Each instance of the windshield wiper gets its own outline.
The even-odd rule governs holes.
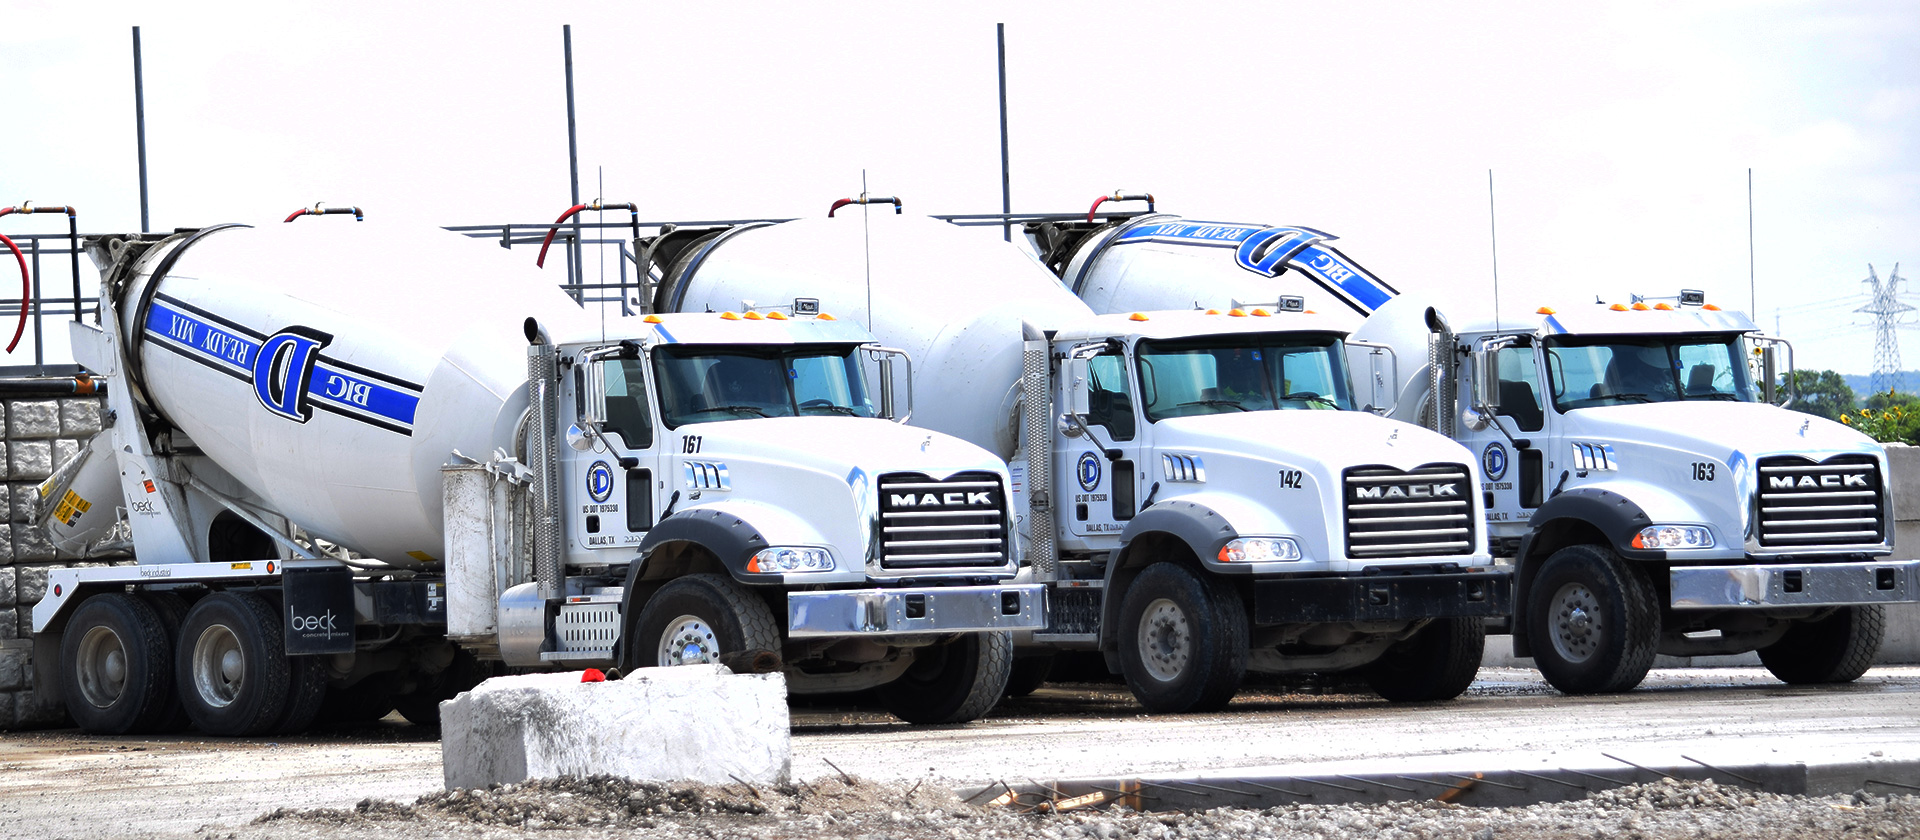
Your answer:
[[[1655,401],[1646,394],[1636,393],[1610,393],[1605,397],[1622,401],[1645,403],[1650,403]]]
[[[1244,412],[1251,410],[1237,401],[1221,399],[1204,399],[1202,400],[1193,401],[1178,404],[1179,407],[1202,405],[1213,407],[1231,407]]]
[[[1687,399],[1717,400],[1728,401],[1740,401],[1739,395],[1718,391],[1699,394],[1689,395]]]
[[[761,417],[769,417],[770,415],[760,408],[746,405],[718,405],[704,408],[700,411],[716,411],[749,412]]]
[[[852,416],[858,415],[855,410],[849,407],[836,405],[818,405],[816,406],[801,406],[800,410],[804,412],[809,411],[827,411]]]

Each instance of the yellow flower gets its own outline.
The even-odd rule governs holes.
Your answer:
[[[1840,419],[1843,424],[1851,424],[1851,419],[1848,415],[1842,414]]]

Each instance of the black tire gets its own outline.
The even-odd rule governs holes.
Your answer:
[[[283,714],[270,730],[270,734],[289,735],[305,732],[317,719],[328,692],[329,669],[324,657],[317,655],[289,656],[290,677],[288,695]]]
[[[396,709],[392,674],[373,674],[346,688],[329,687],[316,720],[317,725],[362,724],[380,720]]]
[[[456,649],[452,660],[446,669],[422,681],[414,691],[393,697],[393,708],[411,723],[425,727],[438,727],[440,722],[440,703],[475,687],[485,680],[500,673],[501,663],[481,660],[465,649]]]
[[[876,689],[877,696],[889,712],[909,723],[930,725],[964,723],[983,717],[1003,697],[1013,662],[1013,644],[1010,632],[966,633],[944,644],[916,649],[914,662],[901,677]]]
[[[1380,658],[1363,669],[1363,674],[1371,687],[1384,698],[1393,702],[1433,702],[1453,699],[1470,687],[1478,671],[1483,654],[1486,634],[1483,620],[1478,617],[1435,618],[1413,636],[1390,647]]]
[[[1877,605],[1841,607],[1822,620],[1795,622],[1779,641],[1757,651],[1764,666],[1778,678],[1789,684],[1845,683],[1857,679],[1872,666],[1883,641],[1885,625],[1884,608]]]
[[[722,654],[759,650],[780,651],[781,643],[779,627],[768,604],[729,577],[719,574],[696,574],[674,579],[655,592],[640,612],[633,646],[625,652],[629,667],[652,667],[683,664],[718,663]]]
[[[1146,568],[1127,589],[1117,630],[1122,666],[1128,687],[1148,712],[1163,713],[1216,711],[1226,706],[1238,690],[1247,668],[1249,639],[1245,606],[1230,585],[1214,576],[1198,574],[1184,565],[1162,561]]]
[[[202,733],[225,736],[252,736],[268,733],[285,714],[291,678],[289,659],[286,655],[280,615],[265,599],[248,593],[220,592],[204,597],[190,610],[183,625],[175,659],[175,674],[185,712]]]
[[[1055,659],[1054,654],[1049,653],[1040,655],[1018,656],[1013,661],[1004,697],[1024,697],[1032,694],[1045,684],[1052,670]]]
[[[1536,666],[1548,682],[1563,693],[1579,695],[1626,692],[1639,684],[1651,668],[1660,634],[1660,605],[1644,570],[1617,557],[1609,550],[1595,545],[1574,545],[1559,550],[1548,559],[1532,583],[1528,599],[1527,623]]]
[[[153,732],[165,719],[173,689],[168,636],[161,618],[148,603],[127,594],[115,592],[90,596],[74,611],[61,638],[61,686],[67,711],[84,732],[113,735]]]
[[[151,731],[158,733],[174,733],[184,731],[192,725],[186,714],[173,680],[174,667],[171,658],[178,646],[180,630],[191,606],[185,598],[173,592],[148,591],[140,595],[158,614],[167,632],[166,641],[169,660],[166,669],[170,687],[166,698],[167,710]]]

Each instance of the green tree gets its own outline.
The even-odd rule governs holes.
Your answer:
[[[1798,386],[1800,398],[1789,407],[1795,410],[1838,421],[1843,414],[1853,411],[1856,405],[1856,398],[1852,389],[1838,373],[1830,370],[1795,370],[1790,372],[1791,383]],[[1791,391],[1788,378],[1782,377],[1782,390]]]

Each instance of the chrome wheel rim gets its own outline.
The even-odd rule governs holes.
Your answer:
[[[670,622],[663,633],[658,650],[657,666],[669,666],[712,663],[718,662],[720,653],[717,637],[709,622],[697,616],[683,615]]]
[[[85,631],[79,646],[76,665],[78,686],[83,698],[92,706],[103,709],[109,708],[121,697],[126,687],[127,669],[127,653],[124,644],[118,634],[108,627],[96,626]]]
[[[1601,607],[1596,594],[1582,583],[1567,583],[1554,594],[1549,615],[1551,641],[1557,655],[1568,663],[1582,663],[1596,654],[1605,627],[1601,617]]]
[[[1163,682],[1172,681],[1185,672],[1192,656],[1192,639],[1185,611],[1173,601],[1162,598],[1150,602],[1144,611],[1138,631],[1141,664],[1153,679]]]
[[[224,708],[235,702],[244,690],[247,673],[246,657],[237,634],[225,625],[215,624],[204,629],[195,642],[192,658],[192,671],[194,690],[202,702],[209,708]]]

